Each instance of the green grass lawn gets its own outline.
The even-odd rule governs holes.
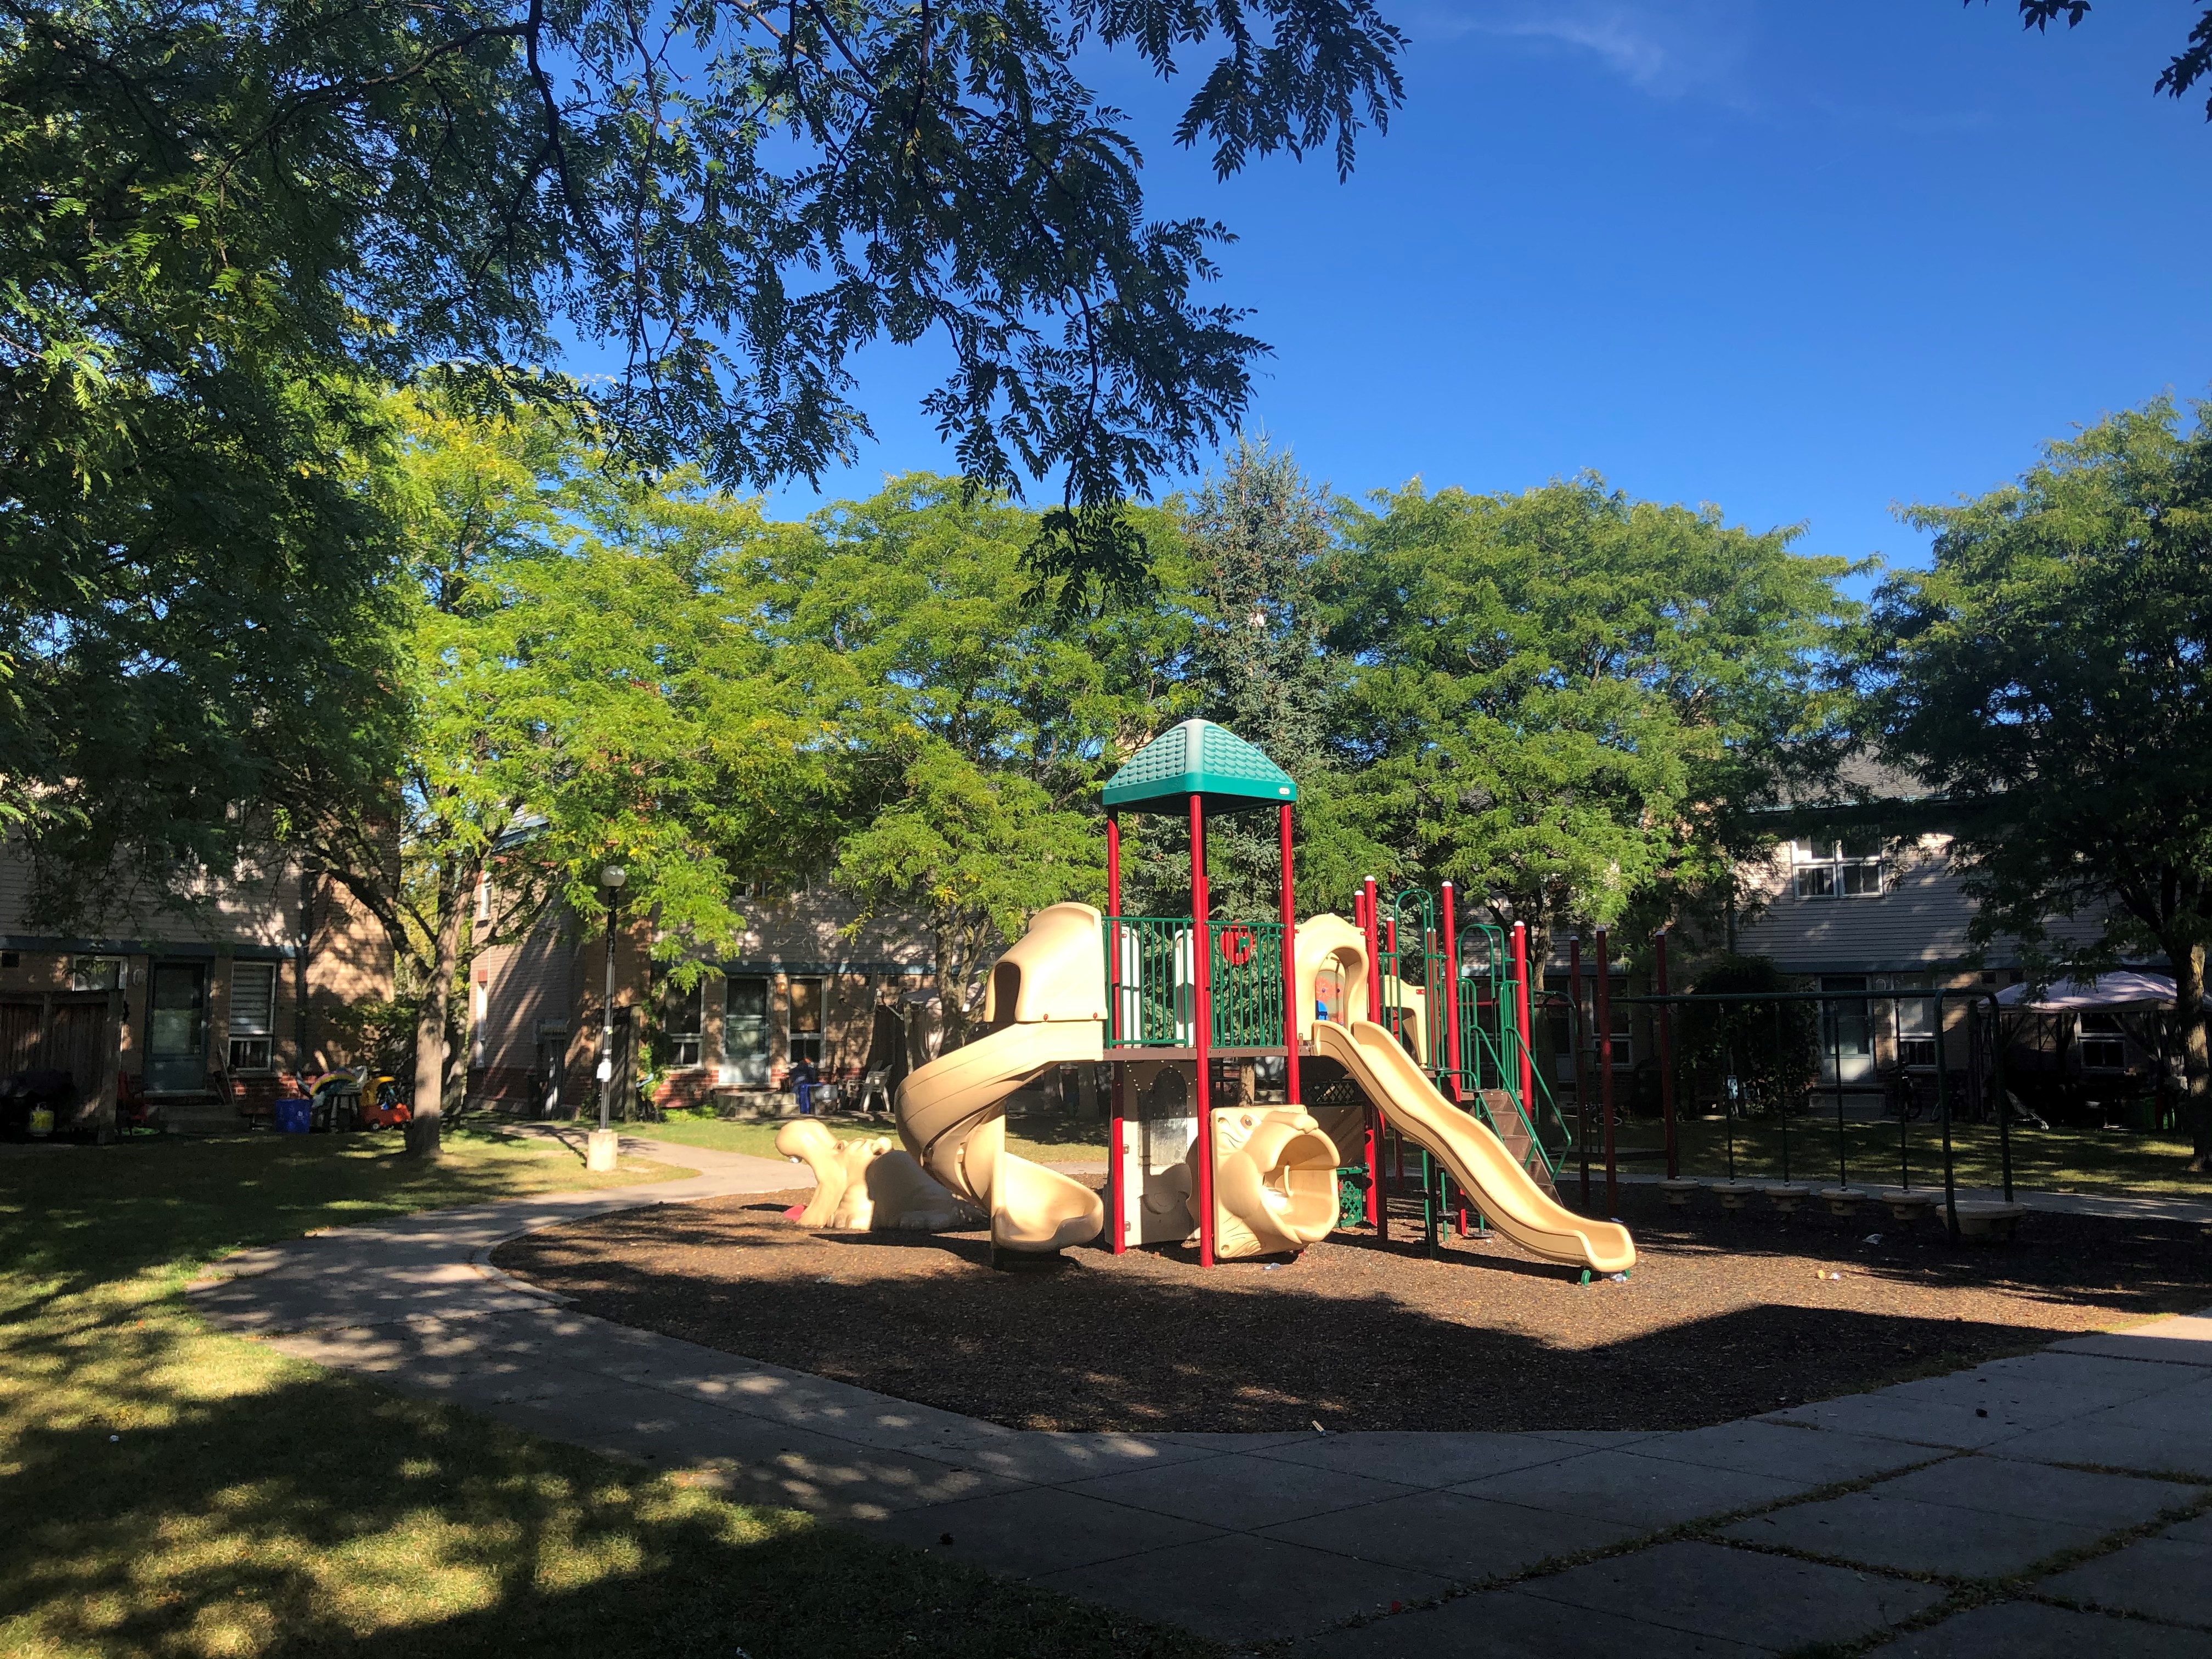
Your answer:
[[[623,1125],[624,1133],[709,1149],[774,1158],[778,1121],[732,1121],[703,1113],[671,1113],[665,1121]],[[1040,1162],[1094,1162],[1103,1164],[1107,1158],[1105,1123],[1040,1115],[1008,1120],[1007,1147],[1018,1156]],[[826,1118],[823,1121],[841,1140],[887,1134],[896,1139],[896,1131],[888,1121]]]
[[[2105,1192],[2212,1200],[2212,1178],[2186,1173],[2191,1146],[2179,1139],[2132,1132],[2076,1129],[2039,1130],[2014,1125],[2010,1134],[2014,1188],[2040,1191]],[[1899,1124],[1893,1120],[1881,1123],[1846,1121],[1844,1147],[1851,1184],[1896,1186],[1900,1180]],[[1789,1126],[1789,1173],[1793,1179],[1832,1183],[1838,1178],[1838,1132],[1833,1118],[1794,1117]],[[1960,1185],[1996,1188],[2002,1177],[1999,1133],[1994,1126],[1954,1124],[1952,1137],[1954,1170]],[[1738,1121],[1735,1126],[1735,1170],[1749,1178],[1778,1178],[1783,1171],[1783,1133],[1777,1121]],[[1677,1127],[1680,1170],[1686,1176],[1718,1177],[1727,1173],[1725,1127],[1717,1121],[1685,1121]],[[1914,1186],[1941,1184],[1942,1135],[1939,1123],[1923,1119],[1905,1125],[1905,1153]],[[1664,1143],[1659,1123],[1640,1120],[1620,1125],[1616,1139],[1621,1150],[1655,1150]],[[1644,1156],[1625,1164],[1631,1171],[1649,1172],[1664,1169],[1657,1158]]]
[[[180,1287],[219,1254],[337,1224],[526,1193],[663,1178],[679,1171],[656,1162],[589,1177],[571,1152],[462,1130],[435,1166],[411,1164],[390,1139],[260,1136],[0,1152],[0,1653],[14,1656],[508,1655],[858,1656],[1202,1655],[1206,1644],[817,1525],[798,1513],[726,1503],[704,1491],[284,1358],[258,1343],[208,1331],[185,1306]]]

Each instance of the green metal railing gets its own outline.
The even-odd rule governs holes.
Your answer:
[[[1447,1024],[1448,962],[1437,929],[1434,896],[1422,889],[1408,889],[1389,899],[1376,918],[1378,969],[1382,981],[1384,1023],[1432,1079],[1440,1082],[1449,1072]],[[1420,1039],[1418,1047],[1409,1040],[1411,1004],[1393,994],[1401,992],[1419,996],[1420,1006]]]
[[[1520,981],[1513,975],[1504,930],[1486,923],[1474,923],[1462,933],[1474,948],[1462,947],[1460,993],[1462,1068],[1459,1076],[1463,1096],[1494,1131],[1504,1127],[1493,1121],[1486,1092],[1502,1090],[1508,1097],[1531,1144],[1531,1154],[1554,1179],[1562,1159],[1573,1146],[1572,1128],[1558,1103],[1549,1079],[1520,1031],[1515,1015],[1521,993]],[[1523,1098],[1522,1065],[1528,1060],[1532,1097]]]
[[[1103,926],[1109,991],[1108,1048],[1193,1048],[1195,996],[1192,964],[1195,927],[1188,918],[1108,917]],[[1279,924],[1216,920],[1206,924],[1212,1048],[1282,1048],[1285,1039],[1285,990],[1282,971],[1283,930]]]

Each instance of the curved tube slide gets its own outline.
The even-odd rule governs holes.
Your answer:
[[[987,1034],[909,1073],[898,1088],[893,1111],[902,1141],[926,1171],[957,1195],[972,1200],[988,1212],[995,1249],[1045,1255],[1096,1238],[1104,1224],[1103,1201],[1088,1185],[1006,1152],[1003,1100],[1025,1083],[1058,1064],[1102,1060],[1106,998],[1102,915],[1088,905],[1060,904],[1040,912],[1027,933],[995,966],[984,1011]]]
[[[1395,1128],[1438,1158],[1491,1224],[1517,1244],[1544,1258],[1604,1273],[1625,1272],[1634,1265],[1637,1251],[1625,1227],[1577,1217],[1543,1193],[1486,1126],[1444,1099],[1386,1027],[1357,1019],[1347,1025],[1321,1020],[1313,1027],[1317,1053],[1338,1060]]]

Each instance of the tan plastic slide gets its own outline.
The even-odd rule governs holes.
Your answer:
[[[1438,1158],[1487,1219],[1514,1243],[1550,1261],[1583,1266],[1601,1273],[1625,1273],[1636,1262],[1636,1248],[1624,1226],[1578,1217],[1542,1193],[1491,1129],[1442,1097],[1394,1036],[1383,1026],[1362,1019],[1346,1024],[1318,1020],[1312,1026],[1318,1054],[1337,1060],[1396,1129]]]
[[[1106,995],[1103,917],[1090,906],[1069,903],[1048,907],[994,967],[984,1011],[987,1034],[909,1073],[897,1090],[893,1113],[904,1146],[937,1181],[988,1211],[995,1249],[1044,1255],[1095,1238],[1103,1227],[1104,1208],[1099,1194],[1082,1182],[1006,1152],[1003,1101],[1022,1085],[1053,1066],[1103,1060]]]

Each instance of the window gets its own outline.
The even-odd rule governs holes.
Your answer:
[[[234,963],[232,968],[228,1016],[228,1067],[233,1071],[264,1071],[271,1068],[276,963]]]
[[[688,990],[672,985],[663,990],[660,1006],[660,1023],[665,1063],[673,1067],[692,1067],[701,1064],[701,1045],[702,979],[694,982]]]
[[[1883,891],[1881,861],[1877,846],[1857,847],[1838,842],[1815,843],[1794,841],[1790,844],[1796,894],[1802,899],[1877,896]]]
[[[122,983],[123,958],[87,956],[73,958],[70,964],[70,991],[75,992],[97,992],[117,989]]]
[[[1896,1000],[1897,1036],[1899,1064],[1906,1067],[1933,1069],[1936,1060],[1936,1005],[1935,998],[1922,996],[1902,996]]]
[[[1632,1007],[1624,1000],[1631,993],[1626,979],[1613,978],[1609,981],[1607,1010],[1611,1029],[1613,1064],[1615,1071],[1633,1066],[1634,1061]],[[1596,1024],[1596,991],[1595,975],[1585,979],[1583,989],[1582,1018],[1578,1024],[1583,1040],[1587,1065],[1596,1066],[1601,1051],[1601,1036]],[[1567,1047],[1564,1009],[1555,1029],[1561,1050]]]
[[[1616,1070],[1632,1067],[1635,1059],[1632,1036],[1632,1007],[1623,1000],[1631,993],[1625,978],[1612,981],[1608,992],[1608,1013],[1611,1028],[1613,1063]]]
[[[769,1048],[768,981],[762,977],[732,977],[726,981],[723,1043],[723,1058],[732,1062],[766,1056]]]
[[[823,981],[819,978],[793,979],[789,981],[788,1062],[794,1065],[805,1060],[819,1066],[823,1057]]]
[[[2079,1018],[2079,1046],[2081,1068],[2086,1071],[2118,1072],[2126,1070],[2124,1030],[2120,1016],[2111,1012],[2084,1012]]]

